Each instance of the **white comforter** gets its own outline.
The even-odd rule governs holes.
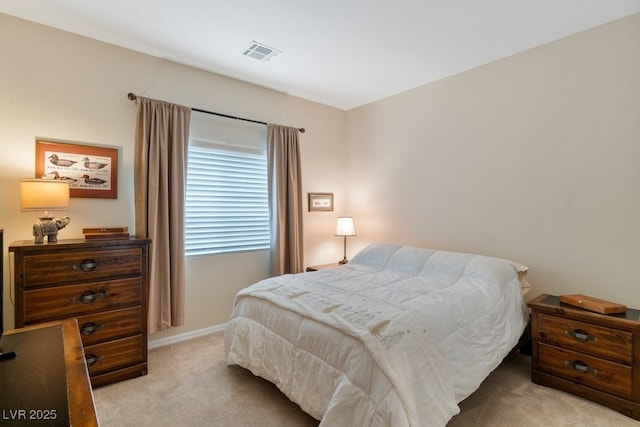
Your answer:
[[[457,404],[474,391],[517,342],[526,325],[528,316],[521,294],[518,273],[527,269],[515,263],[485,256],[430,250],[404,246],[376,244],[362,250],[349,264],[337,268],[266,279],[239,292],[225,333],[227,364],[242,366],[277,385],[281,391],[326,426],[443,426],[459,411]]]

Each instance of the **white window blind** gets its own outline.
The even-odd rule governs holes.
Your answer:
[[[254,150],[206,144],[200,144],[192,142],[189,147],[186,198],[185,229],[185,239],[186,255],[208,254],[263,249],[268,249],[270,244],[267,184],[267,166],[265,153]]]

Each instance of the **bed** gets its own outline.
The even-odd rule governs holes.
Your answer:
[[[240,291],[236,296],[231,316],[225,330],[225,348],[228,365],[238,365],[273,383],[290,399],[325,426],[443,426],[459,411],[458,403],[471,394],[518,342],[528,322],[528,314],[522,294],[527,267],[514,262],[486,256],[379,243],[364,248],[345,266],[266,279]]]

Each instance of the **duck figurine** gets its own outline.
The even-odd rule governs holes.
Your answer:
[[[60,176],[59,172],[54,170],[55,171],[53,171],[42,176],[42,179],[50,179],[66,181],[70,182],[75,182],[78,180],[67,176]]]
[[[108,165],[107,163],[93,162],[87,157],[86,157],[82,160],[84,163],[84,167],[87,169],[101,169]]]
[[[105,183],[108,181],[98,178],[90,178],[89,175],[84,174],[81,178],[83,178],[85,183],[91,185],[100,185]]]
[[[49,158],[51,163],[57,166],[64,167],[69,167],[74,165],[74,164],[78,162],[73,160],[67,159],[60,159],[57,154],[52,154],[47,158]]]

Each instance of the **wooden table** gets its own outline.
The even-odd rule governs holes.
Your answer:
[[[64,425],[88,427],[99,426],[77,322],[74,318],[61,321],[47,322],[5,332],[2,342],[3,352],[15,351],[15,358],[0,362],[0,424],[10,426],[55,426]]]

